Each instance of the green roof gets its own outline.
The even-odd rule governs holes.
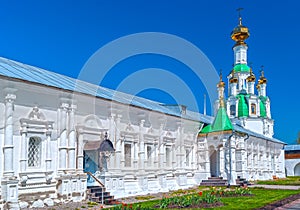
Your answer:
[[[208,125],[202,129],[200,133],[209,133],[213,132],[224,131],[233,130],[233,127],[231,122],[228,116],[224,107],[220,107],[218,110],[217,114],[212,125]]]
[[[261,96],[260,97],[260,117],[261,117],[265,118],[266,116],[266,107],[265,102],[266,104],[267,97]]]
[[[248,117],[249,115],[249,109],[248,104],[246,99],[247,95],[241,94],[240,93],[237,97],[239,98],[238,105],[238,117]]]
[[[244,64],[236,64],[233,69],[235,72],[250,72],[250,67],[248,65]]]

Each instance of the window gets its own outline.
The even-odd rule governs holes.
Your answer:
[[[166,166],[169,167],[171,166],[171,150],[168,146],[166,149]]]
[[[251,114],[256,115],[256,105],[252,103],[251,106]]]
[[[131,167],[131,146],[130,144],[126,144],[124,145],[125,155],[125,167]]]
[[[186,166],[189,166],[190,165],[189,154],[189,150],[186,150]]]
[[[232,116],[236,116],[236,106],[234,105],[230,105],[230,115]]]
[[[148,165],[149,167],[151,164],[151,151],[152,153],[151,149],[152,150],[151,146],[147,146],[147,159],[148,163],[147,161]]]
[[[39,167],[41,162],[41,139],[38,137],[30,137],[28,145],[28,167]]]

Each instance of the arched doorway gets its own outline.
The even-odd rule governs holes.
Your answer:
[[[294,168],[294,176],[300,176],[300,163],[298,163]]]

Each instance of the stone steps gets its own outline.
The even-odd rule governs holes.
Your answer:
[[[236,180],[236,184],[240,186],[247,186],[251,184],[244,178],[241,178],[239,176]]]
[[[88,199],[91,201],[99,203],[102,203],[102,195],[103,197],[103,204],[112,204],[116,202],[116,199],[115,201],[114,196],[110,195],[110,192],[106,192],[106,188],[102,188],[99,186],[88,186]]]
[[[201,181],[200,186],[227,186],[228,183],[227,180],[226,180],[221,177],[208,177],[208,179],[206,180],[202,180],[202,183]]]

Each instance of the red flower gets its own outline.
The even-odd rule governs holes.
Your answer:
[[[129,207],[131,210],[133,206],[131,203]]]
[[[202,196],[203,194],[203,192],[201,190],[198,194],[200,195],[198,196]]]

